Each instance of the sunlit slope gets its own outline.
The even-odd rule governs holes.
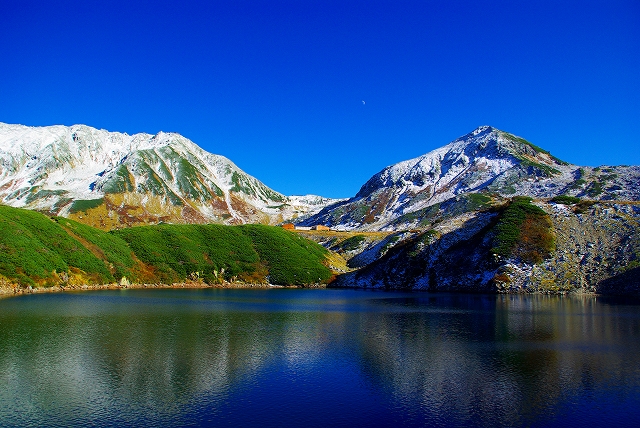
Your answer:
[[[556,158],[547,151],[518,136],[487,126],[482,126],[450,143],[416,158],[390,165],[371,177],[354,197],[331,205],[298,223],[302,225],[323,224],[340,230],[399,231],[424,226],[423,221],[429,222],[429,218],[449,217],[462,210],[473,213],[481,205],[496,202],[496,199],[524,196],[536,199],[550,198],[564,194],[593,200],[636,201],[640,200],[640,166],[613,166],[591,167],[574,165]]]
[[[83,223],[104,229],[112,229],[124,226],[155,224],[162,222],[190,224],[195,223],[241,224],[250,223],[276,224],[288,219],[317,211],[333,200],[316,196],[288,197],[268,187],[239,168],[226,157],[207,152],[190,140],[176,133],[140,134],[131,135],[92,128],[84,125],[35,127],[0,123],[0,202],[14,207],[32,209],[78,220]]]
[[[4,206],[0,206],[0,275],[6,280],[23,287],[38,286],[97,284],[114,282],[126,277],[131,281],[169,283],[187,280],[200,280],[212,284],[228,281],[298,285],[325,282],[331,277],[331,272],[324,264],[328,252],[318,244],[279,228],[259,225],[234,226],[212,225],[164,225],[137,227],[118,231],[107,232],[60,217],[50,218],[36,212]]]
[[[174,282],[184,278],[201,278],[210,283],[220,282],[224,280],[254,282],[266,282],[287,285],[317,283],[328,280],[332,273],[323,264],[327,250],[313,242],[277,227],[258,225],[229,226],[215,225],[158,225],[152,226],[129,228],[111,232],[128,242],[136,255],[144,262],[155,267],[156,276],[164,282]]]
[[[69,235],[58,223],[39,213],[10,207],[0,206],[0,274],[25,286],[47,286],[76,280],[91,283],[113,282],[114,278],[105,261],[94,254],[78,240]]]

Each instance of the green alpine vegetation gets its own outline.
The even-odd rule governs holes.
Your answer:
[[[328,252],[318,244],[277,227],[257,225],[230,226],[214,225],[169,225],[143,226],[107,232],[61,217],[50,218],[33,211],[0,206],[0,275],[22,286],[45,286],[75,284],[94,284],[111,283],[125,277],[132,281],[169,283],[200,279],[211,284],[233,281],[295,285],[327,282],[333,274],[323,263]]]
[[[269,274],[269,279],[271,283],[290,285],[296,284],[319,283],[328,281],[331,276],[331,271],[321,263],[328,254],[328,250],[314,242],[291,232],[286,231],[280,228],[254,224],[235,227],[250,238],[262,262],[266,264]]]
[[[106,183],[102,189],[104,193],[117,193],[130,192],[134,191],[134,186],[133,182],[132,177],[129,172],[125,165],[121,164],[116,168],[112,178]]]
[[[338,246],[337,250],[343,252],[356,250],[367,238],[363,235],[355,235],[345,240]]]
[[[36,212],[3,206],[0,206],[0,275],[13,280],[23,286],[52,285],[60,281],[66,281],[70,273],[77,274],[84,273],[84,280],[90,283],[104,283],[113,282],[114,278],[104,261],[98,258],[80,242],[72,237],[57,223],[45,216]]]
[[[84,200],[74,200],[71,205],[70,210],[71,213],[84,212],[93,208],[96,208],[104,203],[104,198],[98,198],[100,199]]]
[[[235,228],[215,225],[175,225],[164,224],[155,226],[143,226],[123,229],[112,233],[126,241],[139,259],[146,264],[154,267],[159,281],[165,283],[179,282],[191,275],[200,276],[209,282],[213,282],[217,276],[222,280],[226,278],[231,279],[235,276],[253,272],[260,260],[250,241]]]
[[[532,198],[520,196],[513,198],[511,202],[501,215],[495,227],[496,234],[494,241],[493,253],[504,257],[515,257],[529,263],[539,263],[550,255],[555,248],[555,237],[551,220],[548,214],[539,207],[531,203]]]
[[[220,282],[224,280],[241,280],[247,282],[263,282],[267,279],[271,284],[292,285],[326,282],[331,276],[331,271],[322,264],[328,251],[318,244],[277,227],[258,225],[227,226],[219,225],[164,225],[134,227],[110,232],[126,241],[137,257],[143,262],[154,267],[157,275],[162,282],[175,282],[188,278],[199,277],[210,283]]]
[[[138,278],[134,271],[136,264],[136,258],[126,241],[114,234],[68,219],[60,217],[54,217],[55,222],[64,228],[66,232],[92,250],[96,254],[106,263],[115,279],[119,279],[125,276],[136,281],[143,278]]]
[[[580,198],[568,195],[560,195],[553,197],[550,201],[550,202],[561,203],[559,204],[569,205],[573,205],[577,204],[581,202]]]

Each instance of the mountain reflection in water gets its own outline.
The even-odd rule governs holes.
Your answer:
[[[130,290],[24,296],[0,300],[0,426],[211,426],[395,426],[495,426],[603,425],[640,422],[640,304],[592,297],[512,296],[374,292],[346,290]]]

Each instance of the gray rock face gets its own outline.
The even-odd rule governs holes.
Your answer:
[[[514,278],[506,290],[518,289],[540,291],[575,291],[596,292],[610,294],[640,294],[639,280],[640,272],[637,268],[640,264],[640,204],[599,203],[580,213],[575,213],[563,204],[549,204],[543,206],[550,215],[554,226],[556,237],[556,250],[549,259],[538,265],[528,266],[521,263],[511,263],[504,266],[503,271]],[[627,278],[629,283],[614,285],[621,278]]]

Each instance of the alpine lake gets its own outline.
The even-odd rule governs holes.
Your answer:
[[[157,289],[38,294],[0,299],[0,427],[158,427],[175,426],[258,427],[534,426],[640,426],[640,302],[632,300],[595,296],[499,295],[443,294],[324,289]]]

